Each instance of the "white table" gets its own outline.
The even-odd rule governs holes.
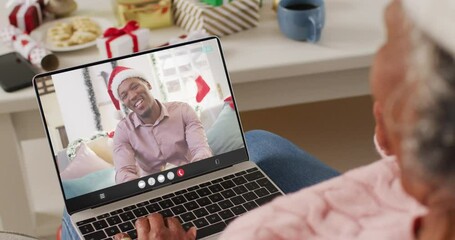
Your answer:
[[[33,238],[35,237],[19,234],[7,232],[4,232],[0,231],[0,239],[5,240],[37,240],[37,238]]]
[[[261,20],[257,28],[221,38],[228,68],[239,107],[241,111],[276,107],[318,101],[365,95],[369,94],[368,73],[375,52],[384,39],[384,31],[382,23],[382,12],[388,0],[326,0],[326,24],[321,41],[317,44],[293,41],[283,36],[279,31],[276,15],[271,9],[271,2],[266,1],[261,11]],[[33,115],[38,115],[33,89],[29,88],[13,93],[6,93],[0,88],[0,145],[2,150],[0,180],[0,190],[9,189],[11,181],[16,183],[14,194],[6,195],[2,194],[0,213],[5,229],[9,229],[15,224],[27,221],[30,210],[27,206],[17,213],[17,205],[27,205],[27,193],[21,173],[26,166],[20,161],[21,151],[18,143],[22,140],[18,133],[20,127],[11,120],[25,118],[23,112],[31,110]],[[99,60],[97,48],[90,48],[76,52],[58,53],[61,68]],[[104,17],[114,22],[114,17],[111,13],[110,1],[97,1],[97,9],[89,8],[93,1],[85,0],[78,0],[79,8],[75,15],[94,15]],[[151,46],[160,45],[172,37],[178,36],[185,32],[177,27],[152,31]],[[0,12],[0,25],[6,25],[6,10],[2,8]],[[0,46],[0,52],[9,51],[4,47]],[[41,127],[41,122],[34,122],[37,128]],[[28,124],[26,119],[22,121]]]
[[[241,111],[281,106],[299,103],[317,101],[369,94],[365,77],[359,82],[344,78],[340,73],[368,68],[371,63],[373,54],[384,39],[384,35],[382,23],[382,10],[388,1],[384,0],[326,0],[327,18],[321,41],[316,45],[288,39],[280,33],[276,19],[276,14],[271,10],[269,1],[265,3],[261,11],[261,22],[258,28],[221,38],[229,71]],[[32,89],[26,89],[12,94],[4,93],[0,88],[0,113],[13,112],[33,109],[37,108]],[[62,68],[99,60],[97,48],[92,48],[81,51],[58,53]],[[156,46],[165,42],[169,39],[184,33],[179,27],[173,27],[152,31],[151,46]],[[102,16],[115,22],[114,18],[110,11],[110,6],[104,6],[97,10],[90,10],[90,1],[79,2],[79,10],[75,15],[91,15]],[[312,81],[313,75],[332,73],[336,72],[335,77],[327,80]],[[1,9],[1,24],[4,25],[6,21],[5,9]],[[281,97],[281,92],[288,92],[286,99]],[[0,52],[7,51],[4,47],[0,47]]]

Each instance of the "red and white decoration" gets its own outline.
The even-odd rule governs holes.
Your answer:
[[[210,91],[210,87],[209,86],[203,78],[199,75],[196,79],[195,81],[197,86],[196,102],[200,103],[205,97],[209,92]]]
[[[37,0],[15,0],[7,3],[10,5],[15,5],[9,15],[9,20],[10,24],[22,30],[27,33],[29,33],[36,28],[42,23],[43,19],[43,13],[40,4]]]
[[[130,54],[136,52],[142,51],[148,49],[149,45],[150,31],[144,28],[140,28],[138,23],[135,21],[130,21],[122,28],[110,28],[105,31],[102,38],[97,40],[97,46],[99,50],[100,54],[102,58],[110,58]]]
[[[58,60],[56,56],[51,52],[47,49],[41,46],[40,43],[31,38],[30,36],[19,29],[11,25],[10,25],[0,30],[0,39],[4,44],[13,48],[17,52],[27,59],[34,65],[45,70],[55,70],[58,66]]]
[[[15,35],[22,34],[22,31],[11,25],[8,25],[8,26],[1,29],[0,32],[0,39],[2,43],[10,47],[12,47],[12,43]]]

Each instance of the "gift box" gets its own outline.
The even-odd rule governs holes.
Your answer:
[[[38,1],[28,0],[20,4],[15,5],[9,15],[9,20],[10,24],[28,33],[29,33],[36,28],[42,23],[43,16],[40,4]]]
[[[233,0],[202,0],[203,3],[213,6],[220,6],[228,3],[232,1]]]
[[[146,50],[149,46],[150,30],[145,28],[139,28],[138,22],[130,21],[122,28],[110,28],[105,31],[103,35],[103,38],[97,39],[97,46],[99,51],[102,58],[110,58],[129,54],[140,51]]]
[[[129,21],[135,21],[139,23],[141,27],[150,28],[158,28],[170,26],[173,24],[171,6],[171,0],[116,0],[115,4],[117,16],[121,25],[122,25]]]
[[[206,32],[212,35],[223,36],[249,29],[257,26],[259,21],[259,4],[258,0],[236,0],[218,7],[210,6],[195,0],[174,0],[174,19],[176,24],[187,31],[206,30]]]

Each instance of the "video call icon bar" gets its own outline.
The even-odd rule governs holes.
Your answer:
[[[174,180],[176,176],[179,177],[183,177],[185,173],[185,172],[181,167],[174,172],[175,171],[169,171],[165,174],[159,174],[156,178],[156,180],[154,177],[150,177],[147,179],[147,183],[143,180],[138,181],[138,186],[140,189],[144,189],[148,183],[149,186],[155,186],[157,182],[160,183],[164,183],[166,180],[166,176],[168,181]]]

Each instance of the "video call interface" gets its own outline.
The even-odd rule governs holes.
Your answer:
[[[137,189],[145,189],[176,180],[185,176],[185,165],[244,148],[244,144],[240,126],[232,100],[231,93],[217,41],[212,39],[190,44],[76,69],[39,78],[35,82],[39,97],[58,172],[66,200],[132,181],[137,182]],[[123,96],[108,93],[109,88],[112,92],[120,90]],[[152,123],[144,122],[143,119],[156,120]],[[114,101],[118,101],[118,110]]]

